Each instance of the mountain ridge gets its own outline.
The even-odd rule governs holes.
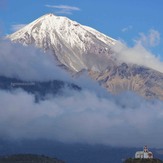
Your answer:
[[[163,73],[157,71],[153,69],[140,65],[125,63],[119,60],[113,49],[117,41],[105,35],[90,27],[84,26],[65,17],[61,17],[50,14],[46,14],[18,31],[8,36],[9,39],[14,42],[18,42],[25,45],[35,44],[37,47],[42,48],[45,52],[50,51],[59,63],[57,64],[74,73],[78,73],[84,70],[88,71],[89,75],[96,80],[102,85],[110,92],[115,93],[126,91],[133,91],[137,93],[146,98],[154,98],[163,100]]]
[[[88,27],[80,25],[80,24],[65,17],[58,17],[51,14],[46,14],[13,34],[9,35],[8,38],[15,42],[19,42],[25,45],[34,44],[38,47],[43,49],[52,51],[57,60],[71,70],[77,72],[83,69],[94,69],[98,71],[106,69],[107,64],[105,60],[109,61],[112,58],[110,54],[112,53],[110,47],[115,44],[115,40]],[[96,60],[101,60],[103,63],[103,65],[98,64]],[[105,59],[101,58],[100,54],[102,54]],[[96,63],[96,66],[93,64]]]

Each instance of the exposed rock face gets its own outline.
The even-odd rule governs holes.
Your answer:
[[[141,95],[147,98],[154,98],[163,100],[163,74],[154,70],[145,67],[134,65],[128,65],[124,63],[122,63],[122,64],[118,66],[114,65],[109,66],[105,71],[98,73],[100,72],[89,71],[90,76],[91,76],[110,91],[111,92],[116,93],[114,94],[127,90],[136,92]]]
[[[136,92],[146,98],[154,98],[163,100],[163,73],[161,73],[152,69],[137,65],[127,63],[123,63],[116,58],[114,54],[113,48],[117,41],[89,27],[80,24],[65,17],[59,17],[52,14],[48,14],[36,20],[20,30],[7,37],[13,41],[21,43],[25,45],[34,44],[38,47],[43,49],[46,51],[51,51],[57,60],[59,65],[71,72],[75,73],[80,74],[79,72],[84,70],[88,71],[91,77],[107,88],[107,90],[113,93],[118,93],[122,91],[132,91]]]

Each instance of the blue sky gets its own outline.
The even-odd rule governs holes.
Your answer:
[[[41,16],[47,13],[53,13],[57,15],[66,16],[82,24],[90,26],[102,32],[111,37],[125,41],[129,46],[133,46],[136,40],[146,41],[151,38],[150,35],[151,35],[156,39],[154,44],[148,44],[147,48],[153,52],[156,56],[160,56],[161,60],[163,60],[163,43],[162,39],[163,31],[163,23],[162,19],[163,13],[163,0],[88,0],[25,0],[0,0],[0,28],[1,36],[8,34],[13,32],[13,28],[15,28],[19,25],[23,24],[27,24],[31,22]],[[151,31],[155,31],[152,34]]]

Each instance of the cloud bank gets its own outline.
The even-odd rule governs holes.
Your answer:
[[[1,48],[0,57],[0,75],[8,77],[15,77],[23,80],[27,80],[44,81],[56,79],[60,80],[64,80],[68,81],[71,80],[68,74],[67,74],[61,69],[56,66],[57,64],[55,61],[54,57],[50,54],[46,54],[32,46],[25,47],[20,44],[13,43],[8,40],[4,40],[0,39],[0,50]]]
[[[147,144],[153,147],[161,147],[163,144],[162,140],[163,130],[162,122],[163,124],[163,103],[159,101],[146,101],[131,93],[120,95],[118,97],[108,96],[99,97],[95,92],[84,90],[79,93],[73,93],[60,97],[53,97],[35,104],[34,97],[20,90],[16,91],[11,93],[11,92],[0,91],[0,103],[1,107],[0,112],[0,138],[17,139],[46,139],[64,142],[65,143],[77,143],[100,144],[118,146],[124,146],[131,147],[142,146],[142,144]]]

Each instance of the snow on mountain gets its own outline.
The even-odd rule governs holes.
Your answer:
[[[15,42],[19,42],[25,45],[33,44],[40,48],[44,49],[44,51],[51,51],[57,60],[59,65],[65,67],[69,70],[78,74],[80,74],[76,72],[83,72],[80,70],[87,70],[89,74],[92,78],[96,80],[102,85],[109,91],[113,93],[117,93],[128,90],[133,91],[147,98],[155,98],[163,100],[163,73],[154,70],[143,66],[132,63],[132,64],[120,61],[116,54],[114,50],[117,44],[117,41],[101,33],[94,29],[80,24],[65,17],[60,17],[52,14],[48,14],[41,17],[13,34],[8,36],[8,38]]]
[[[96,71],[100,71],[105,70],[109,63],[114,62],[115,58],[113,58],[111,48],[115,43],[117,41],[89,27],[80,24],[65,17],[56,16],[52,14],[48,14],[43,16],[26,26],[20,30],[9,36],[9,38],[13,41],[19,42],[25,45],[34,44],[38,47],[42,48],[45,50],[51,50],[59,62],[71,70],[77,72],[83,69],[91,69]]]

